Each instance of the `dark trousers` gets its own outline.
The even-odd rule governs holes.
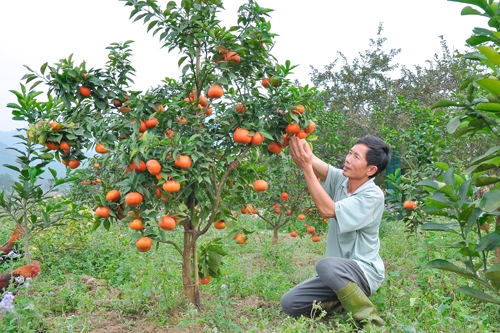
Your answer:
[[[355,282],[368,297],[370,294],[370,286],[363,272],[359,266],[354,260],[341,258],[327,257],[318,261],[316,265],[316,270],[318,275],[299,284],[283,295],[280,302],[284,312],[291,316],[297,317],[303,315],[309,315],[312,309],[314,300],[316,303],[339,300],[335,292],[343,288],[350,282]]]

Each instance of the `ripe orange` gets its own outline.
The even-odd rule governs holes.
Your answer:
[[[115,107],[121,107],[123,103],[122,102],[122,101],[118,99],[114,99],[113,104]]]
[[[249,134],[250,133],[248,130],[240,128],[237,128],[233,134],[233,138],[234,142],[242,144],[247,144],[251,142],[252,138]]]
[[[282,147],[280,143],[276,142],[272,142],[270,145],[269,143],[268,150],[271,152],[275,154],[277,154],[281,153],[282,149]]]
[[[261,83],[263,87],[268,88],[270,81],[270,79],[268,78],[264,78]]]
[[[304,131],[302,130],[297,133],[296,132],[296,136],[300,139],[303,139],[307,137],[307,133]]]
[[[98,143],[95,148],[95,150],[96,152],[101,154],[108,153],[109,151],[109,150],[104,148],[104,144],[102,143]]]
[[[129,223],[129,228],[133,230],[143,230],[144,228],[143,222],[139,219],[135,219]]]
[[[308,133],[312,133],[314,130],[316,126],[315,122],[311,121],[310,122],[307,128],[304,129],[304,132]]]
[[[236,108],[236,112],[240,113],[244,113],[246,111],[246,107],[242,104],[241,103],[237,105]]]
[[[59,131],[59,130],[62,126],[61,124],[56,121],[52,121],[51,123],[50,121],[50,125],[53,130],[58,131]]]
[[[320,236],[316,235],[311,237],[312,242],[319,242],[320,240]]]
[[[48,142],[50,141],[46,142],[46,147],[50,150],[56,150],[60,147],[59,146],[58,144],[54,142]]]
[[[306,111],[305,110],[304,106],[300,105],[296,105],[298,106],[294,106],[291,110],[292,113],[295,114],[302,114]]]
[[[149,119],[144,122],[147,128],[152,128],[157,126],[158,124],[158,122],[157,118],[153,117],[154,118]],[[142,128],[142,123],[141,126]]]
[[[284,192],[282,192],[280,196],[280,199],[284,201],[288,200],[289,198],[289,197],[288,193]]]
[[[147,128],[146,123],[142,120],[140,120],[140,124],[139,131],[140,133],[144,133],[145,132]]]
[[[141,194],[137,192],[129,192],[125,197],[125,203],[128,205],[132,206],[136,206],[142,203],[143,202],[143,198]]]
[[[261,144],[264,140],[265,139],[263,135],[261,133],[257,132],[255,132],[255,134],[251,137],[251,141],[252,145],[257,145]]]
[[[214,223],[214,227],[217,229],[222,229],[226,228],[224,220],[218,220]]]
[[[80,161],[76,159],[74,159],[69,161],[68,160],[67,166],[71,169],[75,169],[79,167],[80,165]]]
[[[124,113],[128,112],[130,111],[130,107],[126,106],[122,106],[120,109],[121,112]]]
[[[235,52],[233,51],[229,51],[231,52],[227,52],[224,56],[224,61],[226,61],[232,64],[234,64],[239,63],[241,59],[239,55]]]
[[[89,97],[91,94],[91,89],[87,87],[81,86],[80,85],[79,90],[80,94],[84,97]]]
[[[298,124],[294,123],[289,123],[291,124],[288,124],[285,130],[285,132],[292,135],[298,133],[300,130],[300,126]]]
[[[206,95],[209,98],[219,98],[223,96],[224,92],[222,88],[218,85],[214,85],[210,87]]]
[[[63,150],[66,154],[69,154],[71,147],[67,142],[63,141],[61,141],[59,145],[59,149]]]
[[[152,159],[146,163],[147,170],[148,170],[150,174],[155,175],[161,174],[160,173],[162,168],[160,163],[156,160]]]
[[[163,190],[170,193],[176,192],[180,190],[181,184],[178,182],[174,180],[167,180],[167,181],[163,183]]]
[[[313,235],[317,232],[316,231],[314,226],[309,226],[307,229],[307,233],[308,233],[312,235]]]
[[[412,210],[416,209],[418,205],[417,204],[415,201],[405,201],[403,206],[405,209]]]
[[[183,155],[179,155],[177,160],[174,162],[175,166],[176,166],[182,169],[189,169],[191,166],[192,162],[190,157],[188,156]]]
[[[242,233],[239,233],[232,239],[237,241],[235,242],[238,244],[244,244],[246,243],[245,238],[246,240],[246,236]]]
[[[266,181],[262,180],[256,180],[253,185],[254,189],[258,192],[260,192],[264,191],[268,189],[268,183]]]
[[[209,283],[210,281],[210,276],[205,276],[204,278],[200,278],[200,284],[203,284],[204,285]]]
[[[136,241],[136,247],[139,252],[146,252],[150,250],[152,246],[152,240],[148,237],[143,237]]]
[[[98,163],[94,163],[93,167],[97,169],[100,168],[100,164]]]
[[[171,129],[167,129],[166,131],[165,129],[165,135],[169,138],[171,139],[172,138],[175,136],[175,132],[172,130]]]
[[[164,215],[158,223],[159,227],[164,230],[169,231],[174,229],[177,224],[173,218],[167,215]]]
[[[108,207],[100,206],[99,208],[98,206],[95,212],[98,217],[102,218],[106,218],[110,217],[110,209]]]
[[[139,164],[139,167],[133,160],[130,165],[130,169],[127,171],[129,172],[133,170],[135,170],[137,172],[144,172],[147,168],[146,164],[145,162],[141,160]]]
[[[117,202],[119,201],[121,197],[121,193],[117,190],[111,190],[107,192],[106,196],[106,200],[108,201]]]
[[[209,107],[211,108],[208,108],[205,112],[206,115],[209,116],[213,113],[213,108]]]
[[[198,103],[199,101],[199,104],[203,107],[207,107],[209,104],[205,97],[202,95],[200,95],[199,98]]]
[[[306,218],[307,217],[303,214],[300,214],[296,217],[300,220],[305,220]]]
[[[154,112],[158,111],[162,112],[164,111],[164,107],[160,104],[158,103],[154,105],[156,106],[150,109],[152,110],[150,111]]]
[[[293,230],[290,234],[291,237],[297,237],[298,235],[298,233],[294,231]]]

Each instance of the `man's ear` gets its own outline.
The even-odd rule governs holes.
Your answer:
[[[377,172],[378,168],[377,166],[372,165],[367,167],[367,174],[370,178],[372,176]]]

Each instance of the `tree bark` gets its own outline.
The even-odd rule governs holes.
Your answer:
[[[278,235],[279,227],[275,226],[273,229],[273,231],[272,244],[275,245],[278,243]]]

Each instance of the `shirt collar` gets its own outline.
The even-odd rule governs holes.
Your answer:
[[[354,195],[364,190],[365,188],[373,186],[374,182],[374,178],[370,178],[357,189],[356,189],[354,193],[351,194],[347,192],[348,190],[348,178],[346,178],[342,183],[342,187],[345,194],[350,195]]]

